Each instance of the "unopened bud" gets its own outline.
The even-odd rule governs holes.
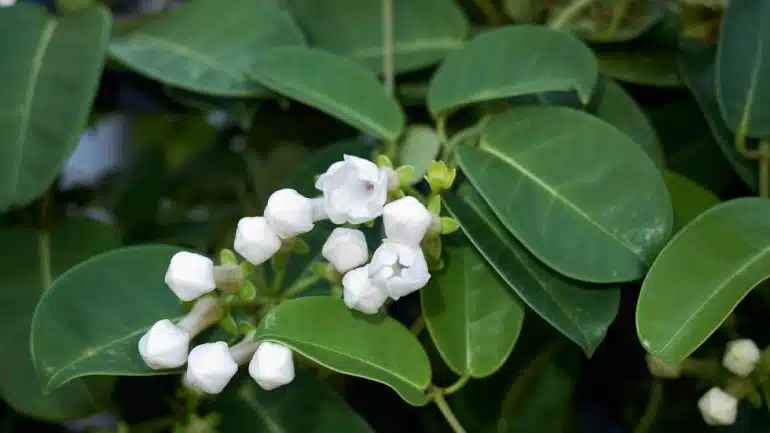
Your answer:
[[[165,282],[169,287],[177,296],[181,301],[191,301],[209,292],[213,291],[216,286],[214,279],[213,271],[214,265],[212,260],[205,256],[189,252],[183,251],[177,253],[172,257],[165,276]]]
[[[163,369],[176,368],[184,365],[187,360],[188,350],[191,337],[185,330],[173,324],[170,320],[165,319],[157,322],[140,338],[138,345],[139,353],[146,364],[152,369],[156,370]]]
[[[751,339],[740,339],[727,342],[726,349],[722,362],[723,366],[729,371],[741,377],[747,377],[755,368],[761,357],[761,351]]]
[[[254,265],[260,265],[266,261],[279,251],[282,245],[281,239],[270,226],[264,217],[244,217],[239,220],[235,236],[234,245],[234,249],[249,262]]]
[[[277,343],[269,342],[262,342],[254,354],[249,366],[249,375],[256,381],[259,386],[265,390],[271,390],[290,383],[295,377],[295,371],[292,352],[289,348]]]
[[[313,230],[314,203],[310,199],[303,196],[293,189],[282,189],[274,192],[269,198],[265,210],[264,215],[268,223],[278,236],[283,239],[290,238]]]
[[[426,233],[433,220],[433,216],[424,205],[412,196],[408,196],[401,199],[391,202],[384,207],[383,214],[383,224],[386,237],[390,240],[414,246],[419,244]]]
[[[224,389],[235,374],[237,373],[238,365],[233,358],[226,342],[218,342],[201,344],[190,351],[188,358],[188,366],[183,381],[189,387],[203,392],[207,394],[218,394]]]
[[[333,265],[337,271],[343,274],[350,270],[366,263],[369,257],[368,249],[365,236],[360,230],[339,227],[334,229],[324,244],[321,252],[323,257]]]
[[[708,425],[715,426],[734,425],[737,415],[737,408],[738,400],[718,387],[712,388],[699,399],[698,403],[698,407],[704,420]]]
[[[369,266],[367,265],[350,271],[342,278],[343,292],[343,298],[344,302],[348,308],[357,310],[367,314],[376,314],[388,298],[388,291],[383,287],[376,286],[371,279],[369,273]]]

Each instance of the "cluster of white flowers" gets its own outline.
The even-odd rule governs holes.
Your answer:
[[[234,250],[252,265],[260,265],[271,258],[298,235],[312,231],[316,222],[327,218],[336,225],[369,223],[382,215],[385,238],[369,262],[369,251],[363,232],[354,228],[336,227],[322,247],[322,255],[342,277],[344,303],[350,308],[369,314],[377,313],[388,298],[396,300],[425,286],[430,278],[427,263],[420,244],[431,226],[440,227],[440,219],[434,215],[416,198],[407,196],[386,204],[389,192],[399,189],[399,174],[390,168],[379,167],[370,161],[346,154],[343,160],[334,163],[317,180],[315,186],[323,194],[316,198],[306,198],[293,189],[282,189],[274,192],[268,199],[263,216],[245,217],[239,220],[234,241]],[[175,323],[166,319],[156,322],[139,341],[139,351],[146,364],[153,369],[177,368],[188,364],[182,381],[188,387],[209,394],[220,393],[236,373],[239,365],[249,363],[249,374],[265,391],[290,383],[295,375],[291,349],[276,343],[255,341],[248,335],[241,341],[231,346],[223,341],[201,344],[188,352],[190,341],[202,331],[218,322],[224,315],[225,309],[219,296],[208,294],[217,289],[226,292],[237,291],[242,281],[232,275],[240,269],[236,264],[215,266],[209,257],[189,252],[179,252],[172,257],[164,281],[181,301],[196,301],[187,315]]]
[[[732,425],[736,422],[739,399],[719,387],[711,387],[698,401],[698,408],[704,420],[708,425],[715,426]],[[750,339],[737,339],[728,342],[722,360],[722,366],[730,372],[742,378],[748,377],[755,369],[761,358],[762,354],[755,342]],[[651,355],[647,355],[647,366],[653,376],[662,379],[672,379],[679,378],[682,373],[682,364],[671,364]]]

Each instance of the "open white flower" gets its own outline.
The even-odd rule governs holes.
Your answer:
[[[755,368],[761,357],[761,352],[758,346],[750,339],[738,339],[727,342],[726,349],[722,362],[723,366],[729,371],[741,377],[747,377]]]
[[[221,341],[217,342],[201,344],[190,351],[188,358],[188,367],[183,379],[185,384],[190,387],[208,394],[217,394],[222,391],[237,372],[238,365],[231,354],[228,346],[226,342]]]
[[[181,301],[191,301],[215,289],[214,268],[213,261],[209,258],[199,254],[183,251],[175,254],[171,259],[165,278],[165,282]]]
[[[334,224],[341,224],[345,223],[360,224],[374,219],[380,216],[387,198],[388,186],[388,174],[386,170],[379,168],[372,162],[356,156],[344,155],[343,160],[334,163],[316,181],[315,187],[323,193],[325,210],[328,217]]]
[[[704,420],[708,425],[715,426],[721,426],[734,424],[737,417],[737,410],[738,400],[718,387],[713,387],[698,400],[698,407]]]
[[[343,290],[343,298],[344,302],[348,308],[357,310],[367,314],[376,314],[388,298],[388,293],[386,288],[375,285],[371,279],[369,273],[369,264],[359,268],[351,270],[345,274],[342,280]]]
[[[424,255],[420,247],[397,242],[386,239],[375,252],[369,265],[369,273],[375,285],[385,288],[392,299],[396,300],[424,287],[430,279],[430,275]]]
[[[314,208],[312,200],[303,196],[293,189],[281,189],[276,191],[269,197],[265,210],[264,215],[269,225],[278,236],[283,239],[291,238],[297,235],[311,231],[314,226],[313,222],[314,218]]]
[[[280,238],[270,226],[264,217],[244,217],[239,220],[235,236],[234,245],[234,250],[252,264],[259,265],[271,258],[281,247],[282,243]]]
[[[433,214],[418,200],[410,195],[386,204],[383,213],[383,223],[386,236],[389,240],[395,241],[410,245],[419,245],[433,221]]]
[[[263,390],[271,390],[290,383],[295,377],[295,371],[292,352],[289,348],[277,343],[269,342],[264,342],[259,345],[249,365],[249,374]]]
[[[185,364],[187,360],[189,345],[191,338],[190,334],[167,319],[163,319],[155,323],[139,340],[138,347],[140,355],[149,368],[156,370],[175,368],[179,367]]]
[[[369,255],[366,239],[364,234],[359,230],[339,227],[334,229],[324,244],[321,252],[322,256],[332,264],[338,272],[344,274],[350,270],[366,263],[368,259]]]

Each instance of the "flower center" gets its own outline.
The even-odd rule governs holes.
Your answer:
[[[366,193],[371,193],[374,189],[374,184],[371,182],[366,181],[364,182],[363,183],[363,188]]]

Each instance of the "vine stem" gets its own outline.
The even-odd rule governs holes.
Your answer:
[[[452,429],[454,433],[466,433],[465,429],[454,414],[444,397],[443,391],[439,388],[434,388],[429,394],[430,399],[435,403],[437,407]]]
[[[770,194],[770,140],[766,139],[762,139],[760,142],[759,151],[759,196],[767,198]]]
[[[647,433],[656,416],[659,409],[662,403],[663,395],[663,383],[657,380],[653,382],[648,400],[647,406],[644,413],[636,427],[634,429],[632,433]]]
[[[570,22],[586,8],[592,4],[596,0],[575,0],[566,8],[552,19],[548,24],[552,29],[560,29]]]

